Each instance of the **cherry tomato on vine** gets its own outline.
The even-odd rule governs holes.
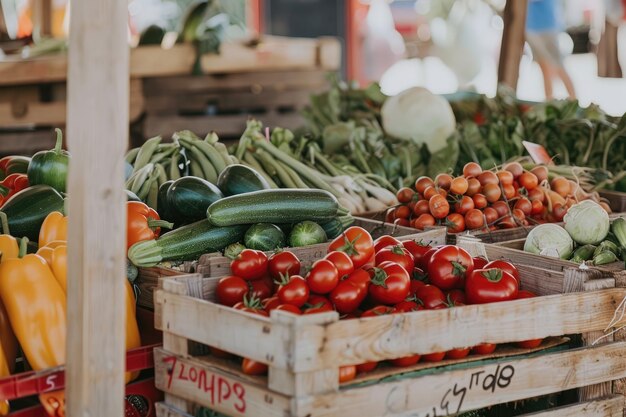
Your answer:
[[[468,188],[465,194],[467,196],[471,197],[480,192],[482,185],[481,185],[479,180],[475,178],[469,178],[468,181]]]
[[[475,208],[475,204],[473,199],[467,195],[460,198],[454,205],[454,212],[463,215],[468,211]]]
[[[415,216],[419,216],[423,214],[428,214],[430,213],[428,200],[419,200],[415,205],[413,209],[413,215]]]
[[[485,226],[485,219],[481,211],[477,209],[470,209],[465,215],[465,225],[468,230],[473,230],[481,228]]]
[[[462,177],[455,177],[451,182],[450,188],[450,192],[454,194],[461,195],[465,194],[467,191],[469,186],[468,181],[466,178]]]
[[[412,213],[412,211],[408,206],[404,205],[396,207],[396,208],[394,215],[395,220],[408,219]]]
[[[444,196],[436,195],[429,199],[429,205],[430,211],[432,216],[437,219],[441,219],[445,217],[449,214],[450,210],[450,206],[448,202]]]
[[[422,230],[428,227],[435,226],[436,222],[435,218],[430,214],[422,214],[416,219],[414,219],[413,224],[414,228]]]
[[[427,187],[432,186],[434,187],[435,183],[434,182],[431,178],[424,176],[422,176],[417,179],[415,184],[415,188],[418,193],[423,194]]]
[[[473,208],[480,209],[487,207],[488,203],[487,199],[486,198],[483,194],[479,193],[476,193],[472,198],[474,204]]]
[[[530,172],[523,172],[525,173],[521,174],[518,180],[520,186],[525,188],[526,190],[530,190],[535,189],[538,185],[538,179],[536,175]],[[569,185],[568,183],[568,187],[569,189]]]
[[[446,190],[449,190],[453,179],[452,176],[446,173],[441,173],[436,176],[434,181],[438,188],[442,188]]]
[[[444,224],[447,228],[448,233],[452,233],[451,234],[463,232],[465,229],[465,223],[464,216],[458,213],[452,213],[447,216]]]
[[[406,187],[402,187],[404,188],[399,189],[397,193],[396,192],[396,197],[400,203],[408,203],[412,201],[416,195],[415,191],[413,189]]]

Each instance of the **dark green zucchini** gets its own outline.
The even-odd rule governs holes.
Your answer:
[[[244,237],[244,243],[247,248],[264,251],[270,251],[282,248],[286,245],[286,238],[284,233],[278,226],[266,223],[258,223],[260,224],[255,224],[249,227]]]
[[[214,227],[205,219],[179,228],[164,234],[159,239],[139,242],[132,246],[128,252],[128,257],[131,262],[138,267],[148,267],[153,266],[163,261],[174,261],[193,260],[205,253],[221,251],[230,244],[241,241],[247,229],[246,226]]]
[[[265,179],[257,172],[253,169],[244,165],[238,164],[232,164],[234,165],[227,166],[220,174],[217,181],[218,188],[227,196],[242,194],[271,188]]]
[[[224,198],[212,204],[207,211],[207,219],[216,226],[226,226],[240,224],[271,223],[295,223],[306,220],[317,221],[328,221],[340,214],[344,214],[344,210],[340,208],[336,198],[327,191],[308,189],[271,189],[237,195]]]
[[[160,218],[164,220],[169,221],[168,219],[172,217],[170,208],[169,203],[167,199],[167,195],[170,187],[174,182],[174,180],[170,180],[163,183],[159,188],[157,198],[157,212]]]
[[[179,225],[192,223],[206,218],[206,213],[209,206],[215,202],[223,198],[223,194],[215,185],[204,179],[191,176],[178,178],[169,188],[166,196],[168,211],[167,216],[163,219]]]
[[[329,239],[333,239],[340,235],[347,228],[354,223],[354,218],[348,214],[347,216],[337,217],[329,221],[320,224],[326,233],[328,238]]]
[[[325,230],[317,223],[307,220],[294,225],[289,236],[289,247],[297,247],[306,246],[324,243],[328,240]]]
[[[64,200],[60,193],[53,188],[47,185],[36,185],[25,189],[17,193],[7,200],[0,211],[4,212],[8,219],[9,232],[12,236],[19,237],[25,237],[34,241],[38,239],[40,229],[43,222],[49,213],[56,211],[63,211],[64,207]],[[8,232],[3,230],[3,234]]]

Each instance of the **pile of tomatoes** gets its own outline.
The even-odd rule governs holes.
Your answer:
[[[449,233],[458,233],[468,230],[492,230],[526,226],[530,223],[560,222],[571,204],[575,203],[574,199],[566,200],[572,193],[570,181],[563,177],[557,177],[548,182],[548,169],[544,166],[537,166],[528,172],[517,162],[506,164],[500,171],[483,171],[478,163],[471,162],[464,166],[463,175],[456,177],[443,173],[436,176],[434,180],[424,175],[416,180],[414,189],[406,187],[397,191],[397,198],[400,204],[387,212],[385,221],[422,230],[427,227],[438,225],[447,226]]]
[[[410,240],[402,242],[391,236],[383,236],[374,240],[365,229],[354,225],[329,244],[327,256],[314,262],[310,268],[304,268],[296,255],[287,251],[277,252],[268,257],[264,252],[246,249],[230,264],[233,275],[220,279],[216,289],[217,300],[220,304],[267,317],[272,310],[281,310],[294,314],[313,314],[336,310],[342,319],[352,319],[418,311],[451,308],[467,304],[478,304],[504,301],[534,296],[534,294],[519,290],[518,271],[512,264],[502,261],[488,262],[481,258],[473,258],[464,249],[451,245],[434,247]],[[420,361],[436,362],[445,359],[459,359],[471,354],[491,354],[497,347],[493,344],[486,343],[473,347],[466,347],[424,355],[417,354],[388,361],[393,366],[404,367],[413,365]],[[350,381],[359,372],[372,371],[379,363],[371,363],[341,367],[340,382]],[[242,369],[246,374],[262,374],[268,371],[266,365],[243,358]],[[523,347],[536,347],[541,341],[521,342]],[[225,352],[215,351],[221,355]]]

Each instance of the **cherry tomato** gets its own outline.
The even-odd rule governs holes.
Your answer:
[[[470,348],[469,347],[467,348],[458,348],[450,350],[445,353],[445,358],[448,359],[455,360],[462,359],[468,356],[470,352]]]
[[[356,366],[354,365],[348,365],[346,366],[341,366],[339,369],[339,383],[345,383],[355,379],[356,375]]]
[[[370,260],[374,254],[374,244],[371,235],[364,228],[357,226],[353,226],[345,230],[343,234],[334,239],[329,246],[328,252],[330,252],[338,250],[347,253],[351,259],[355,268],[359,268]]]
[[[516,190],[515,186],[508,184],[502,186],[502,190],[505,198],[509,200],[514,198],[516,195]]]
[[[464,215],[470,210],[476,207],[473,199],[468,196],[464,196],[456,202],[454,206],[454,211],[459,214]]]
[[[480,192],[481,187],[480,181],[477,180],[479,179],[473,178],[469,178],[468,181],[468,188],[465,194],[471,197]]]
[[[408,273],[412,272],[415,264],[415,261],[413,256],[408,249],[407,249],[401,244],[394,246],[389,246],[376,253],[375,259],[376,261],[376,265],[378,266],[384,262],[390,261],[398,264],[402,266]]]
[[[536,167],[532,168],[530,172],[534,174],[537,178],[539,184],[548,179],[548,170],[546,166],[534,166]]]
[[[509,262],[502,260],[495,260],[488,263],[483,269],[497,268],[509,273],[511,275],[519,282],[519,273],[517,269],[514,265]],[[519,299],[519,294],[518,297]]]
[[[539,201],[543,203],[545,200],[545,194],[542,190],[541,188],[536,188],[527,192],[528,197],[531,202],[535,201]]]
[[[242,362],[242,370],[244,374],[249,375],[263,375],[267,374],[268,370],[268,365],[246,358],[244,358]]]
[[[457,213],[453,213],[448,215],[444,224],[447,228],[448,233],[452,234],[457,233],[463,232],[465,229],[465,221],[463,215]]]
[[[517,279],[507,272],[497,268],[487,269],[475,270],[468,276],[465,287],[467,300],[470,304],[481,304],[515,299],[518,296],[519,286]]]
[[[354,268],[353,263],[349,256],[345,252],[335,251],[328,254],[323,258],[328,260],[334,264],[338,272],[339,277],[341,278],[353,272]]]
[[[408,219],[410,216],[412,212],[410,208],[406,205],[402,205],[397,207],[394,213],[395,220],[402,219]]]
[[[498,201],[494,203],[490,206],[496,210],[498,214],[498,218],[503,217],[509,214],[510,214],[510,209],[506,202],[502,201]]]
[[[524,171],[524,170],[521,164],[517,162],[512,162],[505,165],[504,165],[503,169],[510,172],[513,174],[514,178],[518,178]]]
[[[430,186],[428,187],[427,187],[423,194],[425,200],[429,200],[433,197],[437,195],[439,195],[439,193],[438,189],[434,186]]]
[[[324,296],[319,295],[315,294],[310,294],[306,304],[305,303],[305,307],[314,307],[327,306],[331,308],[332,310],[332,304],[329,299]]]
[[[424,355],[421,356],[421,360],[424,362],[438,362],[443,360],[446,354],[446,352],[435,352],[437,353],[432,353]]]
[[[353,272],[345,279],[339,282],[337,286],[330,294],[329,298],[335,307],[336,310],[341,314],[347,314],[355,311],[367,296],[371,278],[367,271],[362,269],[358,269]]]
[[[412,201],[416,194],[414,190],[410,188],[406,187],[402,187],[404,188],[399,189],[397,193],[396,192],[396,197],[400,203],[408,203]]]
[[[480,165],[478,163],[472,162],[467,162],[463,168],[463,174],[466,178],[471,177],[476,177],[482,173],[482,169]]]
[[[559,222],[562,221],[568,209],[567,207],[558,203],[553,205],[552,212],[555,222]]]
[[[531,203],[531,214],[534,215],[540,214],[543,212],[544,208],[544,206],[542,202],[538,200],[533,200]]]
[[[334,311],[332,307],[333,306],[323,305],[319,305],[321,306],[306,307],[303,309],[303,313],[301,313],[305,315],[314,314],[328,312]]]
[[[501,170],[496,172],[496,174],[498,178],[501,185],[513,185],[514,178],[513,174],[509,171],[505,170]]]
[[[262,278],[268,271],[268,257],[264,252],[250,249],[244,249],[231,263],[231,269],[234,275],[238,276],[246,280],[254,280]]]
[[[423,287],[428,281],[427,276],[421,268],[414,268],[410,285],[410,293],[414,295],[416,293],[417,289]]]
[[[451,245],[447,245],[435,252],[429,262],[428,267],[428,275],[432,284],[443,290],[455,288],[461,288],[464,284],[466,276],[470,275],[474,269],[473,260],[469,253],[465,250],[459,247]]]
[[[519,184],[520,186],[525,188],[526,190],[530,190],[535,189],[538,185],[538,179],[536,175],[530,172],[525,172],[518,178]],[[569,183],[568,185],[568,191],[569,189]]]
[[[435,178],[435,183],[438,188],[442,188],[446,190],[449,190],[453,179],[451,175],[444,173],[440,173],[442,174],[438,174]]]
[[[339,272],[333,263],[326,259],[322,259],[315,262],[306,276],[306,282],[309,288],[313,293],[320,294],[325,294],[331,292],[337,285],[339,281]]]
[[[281,304],[277,306],[276,305],[275,310],[277,310],[286,311],[294,314],[301,315],[302,313],[299,308],[291,304]]]
[[[378,362],[374,361],[375,362],[367,362],[362,364],[356,365],[357,370],[359,373],[370,372],[377,368]]]
[[[445,292],[446,300],[447,304],[452,307],[457,306],[466,305],[466,296],[463,290],[457,289],[453,289]]]
[[[467,191],[469,186],[468,181],[466,178],[462,177],[457,177],[452,180],[450,187],[450,192],[454,194],[461,195],[465,194]]]
[[[272,296],[261,301],[264,310],[268,313],[279,305],[281,304],[281,303],[280,299],[276,296]]]
[[[501,219],[498,223],[498,227],[502,229],[509,229],[514,228],[519,226],[513,217],[514,216],[505,216],[505,217]]]
[[[487,225],[490,225],[494,223],[498,218],[498,214],[496,210],[494,208],[490,207],[486,207],[483,211]]]
[[[392,223],[395,219],[395,207],[394,207],[387,209],[385,216],[385,222],[388,223]]]
[[[493,203],[499,200],[502,194],[502,192],[499,185],[490,183],[483,186],[483,192],[485,196],[485,197],[489,203]]]
[[[376,268],[370,269],[371,284],[369,287],[369,294],[374,302],[381,304],[390,305],[396,304],[404,300],[409,296],[411,279],[407,271],[399,264],[391,262],[383,262]]]
[[[420,268],[424,271],[427,271],[429,262],[434,253],[439,249],[445,245],[438,245],[440,246],[432,247],[424,253],[419,262],[420,263],[415,265]]]
[[[408,312],[419,311],[424,309],[424,307],[416,302],[409,299],[408,299],[399,303],[394,306],[396,312]]]
[[[432,216],[437,219],[441,219],[445,217],[449,214],[450,208],[448,201],[443,197],[439,195],[436,195],[429,199],[429,208]]]
[[[488,262],[488,260],[482,257],[474,257],[473,259],[474,265],[474,269],[484,269],[484,267]]]
[[[362,313],[360,317],[362,318],[369,317],[376,317],[384,315],[388,315],[393,314],[397,312],[395,308],[390,306],[376,306]]]
[[[275,279],[279,279],[281,275],[297,275],[300,273],[301,263],[297,256],[291,252],[287,251],[280,251],[270,255],[268,262],[268,268],[270,276]]]
[[[436,224],[436,220],[435,219],[432,215],[428,214],[423,214],[418,217],[418,218],[414,220],[413,226],[414,228],[422,230],[428,227],[434,226]]]
[[[417,299],[421,302],[425,309],[434,309],[438,308],[445,307],[445,296],[443,292],[438,288],[433,285],[428,284],[418,288],[415,294]]]
[[[246,294],[241,302],[239,302],[233,306],[233,308],[247,312],[264,316],[268,316],[268,313],[264,310],[260,300],[254,297],[248,297]]]
[[[518,209],[522,211],[525,215],[530,215],[532,211],[532,203],[526,198],[519,198],[521,199],[517,200],[514,206],[514,209]]]
[[[498,178],[495,173],[494,173],[490,171],[483,171],[477,178],[483,187],[488,184],[494,185],[498,185],[499,181]]]
[[[248,286],[246,281],[237,276],[227,276],[220,279],[216,288],[216,296],[218,303],[231,307],[240,302],[243,301],[244,296],[248,293]]]
[[[249,297],[254,297],[260,300],[265,299],[271,296],[272,291],[272,287],[273,287],[271,283],[268,284],[267,280],[261,279],[263,280],[249,281],[247,282],[249,289],[248,293]]]
[[[430,213],[428,200],[419,200],[415,205],[413,209],[413,215],[415,216],[419,216],[422,214],[426,214]]]
[[[427,251],[432,248],[430,245],[425,244],[422,242],[416,242],[413,240],[408,240],[401,243],[404,248],[408,250],[413,257],[414,261],[414,266],[417,266],[419,262]]]
[[[415,188],[417,192],[423,195],[426,189],[430,186],[434,187],[435,183],[434,182],[431,178],[424,176],[422,176],[417,179],[415,184]]]
[[[465,224],[467,229],[472,230],[480,228],[485,226],[485,219],[482,212],[477,209],[470,209],[465,215]]]
[[[418,354],[408,356],[391,360],[390,363],[392,366],[399,367],[407,367],[412,366],[418,363],[420,359],[420,355]]]
[[[401,245],[401,242],[397,239],[396,238],[389,235],[384,235],[374,240],[374,245],[375,251],[377,254],[380,250],[389,246],[394,246]]]
[[[310,291],[304,278],[298,275],[290,277],[285,277],[281,281],[277,291],[277,295],[282,304],[291,304],[297,307],[301,307],[305,304],[309,297]]]
[[[496,344],[487,343],[483,343],[481,344],[476,346],[471,349],[472,354],[483,355],[488,355],[494,352],[497,346]]]
[[[478,193],[479,194],[475,194],[472,198],[474,204],[474,208],[478,209],[482,209],[488,206],[488,202],[484,194]]]

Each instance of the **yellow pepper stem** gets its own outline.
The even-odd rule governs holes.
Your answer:
[[[0,224],[2,228],[2,232],[5,234],[10,235],[10,232],[8,223],[8,219],[6,213],[0,211]]]
[[[23,237],[20,241],[19,251],[18,256],[18,258],[23,258],[27,253],[27,249],[29,240],[27,237]]]

